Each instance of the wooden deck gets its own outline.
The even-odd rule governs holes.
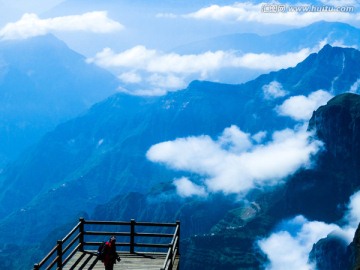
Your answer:
[[[172,223],[136,222],[133,218],[130,222],[118,221],[90,221],[80,218],[78,223],[62,240],[58,240],[57,243],[49,253],[38,263],[34,263],[34,270],[55,269],[75,270],[82,269],[104,269],[103,263],[97,260],[96,254],[94,247],[98,248],[101,243],[99,239],[112,236],[116,236],[123,240],[116,243],[121,259],[120,263],[115,264],[114,269],[122,269],[177,270],[179,267],[180,222]]]
[[[163,266],[166,258],[166,254],[162,253],[137,253],[133,254],[127,253],[117,253],[120,255],[121,261],[114,265],[114,270],[120,269],[123,270],[127,269],[136,270],[144,269],[151,270],[160,270]],[[97,260],[97,258],[94,252],[77,252],[73,258],[62,268],[65,270],[82,270],[93,269],[95,270],[100,269],[104,270],[104,266],[102,262]],[[178,269],[179,258],[177,257],[174,264],[173,269]]]

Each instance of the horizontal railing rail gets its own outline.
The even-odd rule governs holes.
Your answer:
[[[65,264],[67,264],[78,251],[85,251],[85,248],[97,247],[103,242],[99,241],[94,241],[94,238],[104,236],[115,236],[128,238],[129,242],[117,242],[115,246],[129,248],[129,253],[135,254],[137,248],[163,249],[167,249],[165,262],[161,270],[172,270],[176,258],[179,254],[180,222],[170,223],[136,222],[134,219],[129,222],[119,221],[105,221],[87,220],[80,218],[78,223],[62,240],[58,240],[55,246],[40,262],[34,265],[34,270],[44,269],[49,270],[54,269],[61,270]],[[147,232],[142,230],[151,227],[163,228],[174,228],[174,233],[164,232]],[[128,227],[129,231],[114,231],[114,226]],[[136,242],[135,239],[145,240],[150,238],[150,240],[158,239],[157,242],[146,243],[144,242]],[[102,229],[94,230],[93,226],[101,226]],[[164,239],[171,238],[171,242],[164,243]],[[113,230],[106,230],[104,229],[112,226]],[[142,229],[139,233],[136,229]],[[93,228],[88,230],[88,226]],[[92,238],[90,242],[87,238]],[[96,250],[92,249],[93,253]]]

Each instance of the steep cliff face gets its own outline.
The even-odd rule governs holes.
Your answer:
[[[290,216],[300,213],[311,219],[329,222],[335,222],[342,218],[344,207],[348,202],[350,196],[358,190],[360,186],[360,173],[358,169],[360,165],[360,95],[347,93],[337,96],[314,112],[309,124],[309,129],[314,131],[317,138],[324,142],[324,149],[316,158],[316,167],[311,169],[298,172],[285,187],[285,203],[277,207],[283,207],[282,214],[286,213]]]
[[[349,249],[349,257],[351,268],[353,270],[359,270],[360,268],[360,224],[356,231],[353,242],[350,244]]]
[[[314,245],[312,250],[309,256],[309,260],[316,265],[316,270],[342,270],[346,269],[353,270],[360,270],[360,224],[355,233],[353,240],[350,245],[347,245],[344,240],[338,237],[331,235],[319,241]]]
[[[313,186],[310,190],[305,193],[299,192],[296,197],[300,199],[300,194],[313,198],[314,208],[318,211],[322,211],[324,220],[332,221],[336,221],[336,217],[340,217],[339,212],[344,210],[342,206],[348,202],[348,198],[354,193],[359,190],[360,184],[360,175],[358,169],[360,165],[360,97],[359,95],[347,93],[338,96],[329,101],[327,105],[319,108],[313,115],[308,127],[316,132],[316,136],[325,143],[325,148],[318,158],[317,164],[317,168],[309,172],[310,176],[314,176],[314,172],[317,172],[318,178],[312,180]],[[314,245],[309,257],[309,260],[315,264],[318,270],[360,269],[360,229],[358,229],[355,235],[354,240],[349,246],[339,237],[331,235],[321,240]],[[295,186],[294,183],[289,186]],[[317,202],[315,200],[317,194]]]
[[[360,96],[350,93],[340,95],[333,99],[325,106],[320,107],[314,114],[309,124],[310,129],[316,129],[317,135],[320,139],[328,142],[326,145],[326,149],[328,156],[327,161],[336,162],[337,166],[342,165],[347,168],[351,169],[353,167],[360,165],[360,157],[359,153],[360,147]],[[358,176],[358,170],[353,170],[354,176]],[[346,163],[340,163],[335,161],[340,159]],[[350,168],[348,164],[352,165]]]
[[[316,270],[332,270],[349,269],[350,264],[349,260],[348,251],[348,247],[347,242],[343,239],[335,235],[330,235],[326,238],[322,239],[315,244],[314,245],[312,250],[309,256],[309,260],[316,265]]]

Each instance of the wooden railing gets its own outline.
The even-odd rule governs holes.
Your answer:
[[[82,252],[91,250],[94,252],[101,243],[101,241],[93,241],[100,236],[116,236],[128,238],[129,242],[117,242],[116,247],[128,247],[129,253],[133,254],[137,252],[136,248],[154,249],[156,250],[163,249],[167,250],[166,257],[163,267],[159,270],[169,270],[173,269],[175,259],[179,254],[180,232],[180,222],[170,223],[136,222],[134,219],[129,222],[107,221],[90,221],[80,218],[78,223],[62,240],[58,240],[54,248],[38,263],[34,265],[34,270],[44,269],[48,270],[53,269],[61,270],[64,265],[68,263],[71,259],[78,251]],[[149,232],[145,230],[150,227],[159,229],[174,228],[174,233]],[[103,230],[107,227],[127,227],[128,231],[124,232],[115,230]],[[149,238],[156,241],[149,243],[138,243],[135,239],[144,239]],[[87,230],[89,226],[93,228],[101,225],[101,230]],[[170,238],[172,239],[170,243],[165,243],[159,239]],[[91,246],[96,248],[89,249]],[[138,229],[142,229],[140,233]]]

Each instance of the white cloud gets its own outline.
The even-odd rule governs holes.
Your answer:
[[[173,13],[158,13],[157,15],[156,13],[156,18],[167,18],[171,19],[178,18],[178,15],[177,15]]]
[[[360,79],[359,79],[350,87],[349,92],[354,93],[358,93],[360,85]]]
[[[138,83],[142,81],[142,77],[140,75],[133,71],[128,71],[130,72],[125,72],[119,75],[118,78],[122,81],[126,83]]]
[[[309,221],[304,217],[300,215],[290,220],[283,222],[281,229],[273,233],[267,238],[258,241],[258,244],[261,249],[267,256],[270,261],[266,268],[268,270],[297,269],[310,270],[314,270],[315,266],[310,264],[308,261],[309,254],[314,244],[330,234],[335,235],[345,240],[348,244],[351,242],[357,227],[360,221],[360,192],[356,192],[350,199],[347,212],[344,216],[345,225],[341,227],[335,224],[328,224],[318,221]]]
[[[314,221],[315,222],[310,222],[302,216],[298,216],[287,222],[287,226],[296,227],[295,232],[284,230],[274,233],[268,238],[260,240],[258,244],[261,249],[267,256],[270,262],[270,264],[265,268],[268,270],[282,270],[293,269],[306,270],[315,269],[314,266],[308,263],[308,256],[312,248],[313,244],[322,238],[325,238],[330,232],[341,229],[337,225]]]
[[[265,53],[252,53],[240,54],[234,51],[225,51],[219,50],[214,52],[210,51],[204,53],[194,54],[180,54],[171,52],[167,53],[140,45],[131,48],[118,53],[109,48],[105,48],[92,57],[87,59],[87,63],[94,63],[104,68],[107,68],[120,73],[120,78],[125,82],[132,83],[133,76],[128,76],[135,73],[142,75],[142,83],[149,82],[145,87],[139,87],[149,89],[145,92],[150,93],[152,88],[157,93],[177,90],[184,87],[191,81],[195,79],[208,80],[216,80],[223,75],[222,71],[225,69],[252,70],[264,72],[292,67],[304,60],[312,53],[316,52],[326,44],[326,40],[324,40],[312,48],[305,48],[295,52],[291,52],[278,55]],[[286,95],[287,93],[278,82],[274,81],[263,88],[265,98],[276,98]]]
[[[158,54],[156,50],[150,50],[143,46],[136,46],[132,48],[124,51],[118,54],[116,54],[113,50],[109,48],[105,48],[100,52],[95,55],[95,57],[86,60],[91,63],[93,62],[103,67],[127,67],[139,69],[144,69],[147,65],[148,62],[155,58]]]
[[[152,85],[156,87],[166,88],[175,89],[180,89],[185,87],[186,85],[186,83],[183,78],[180,77],[173,74],[166,74],[164,75],[156,73],[149,76],[148,80],[150,83]]]
[[[2,40],[17,39],[24,39],[35,36],[44,35],[53,31],[85,31],[97,33],[108,33],[120,30],[124,28],[121,24],[108,18],[106,11],[95,11],[93,12],[85,13],[81,15],[75,15],[59,17],[44,19],[40,19],[36,14],[30,13],[24,14],[19,21],[6,24],[0,31],[0,36]]]
[[[119,93],[120,92],[130,95],[139,96],[162,96],[166,94],[169,90],[162,88],[154,87],[156,88],[136,88],[136,90],[130,89],[124,87],[120,87],[117,89]]]
[[[155,92],[159,93],[158,89],[162,89],[163,93],[176,89],[185,87],[191,80],[198,79],[207,80],[215,73],[227,68],[240,69],[249,69],[265,71],[275,70],[294,66],[305,59],[309,54],[318,49],[318,47],[311,49],[303,49],[298,52],[287,53],[282,55],[263,54],[257,54],[251,53],[240,55],[233,51],[222,51],[208,52],[197,54],[187,54],[183,55],[175,53],[166,53],[139,45],[116,54],[111,48],[106,48],[99,52],[94,57],[86,59],[88,63],[94,63],[104,68],[114,69],[118,69],[121,74],[119,79],[130,83],[137,78],[132,74],[141,72],[145,82],[149,82]]]
[[[248,13],[256,11],[260,11],[257,5],[254,5],[250,3],[234,3],[236,4],[226,6],[212,5],[208,7],[202,8],[195,12],[184,16],[197,19],[202,19],[223,20],[237,20],[244,16]]]
[[[324,5],[317,6],[308,4],[286,5],[280,7],[278,3],[274,2],[266,2],[255,4],[248,2],[240,3],[238,2],[231,5],[219,6],[221,5],[213,5],[201,9],[195,12],[183,16],[187,18],[223,21],[252,22],[267,24],[278,24],[296,26],[302,26],[310,24],[314,22],[323,20],[332,21],[347,22],[353,20],[360,20],[360,15],[352,10],[352,12],[321,12],[317,11]],[[335,4],[336,1],[327,0],[327,4],[333,4],[337,7],[342,5]],[[273,12],[273,7],[282,9],[281,11]],[[297,12],[292,8],[300,8],[301,12]],[[304,9],[309,8],[310,11],[305,12]],[[311,11],[311,8],[316,11]],[[344,0],[341,2],[345,4]]]
[[[356,193],[350,197],[350,202],[348,206],[348,210],[346,215],[345,218],[347,221],[350,227],[352,227],[356,229],[360,222],[360,192],[358,192]]]
[[[276,81],[272,81],[271,83],[263,86],[262,88],[264,95],[265,99],[275,99],[279,97],[283,97],[287,95],[288,93],[289,92],[285,91],[280,83]]]
[[[242,56],[233,58],[231,62],[232,66],[252,69],[263,70],[276,70],[284,68],[293,67],[297,64],[302,61],[311,54],[314,50],[308,48],[304,48],[297,52],[291,52],[279,55],[276,55],[264,53],[257,54],[253,53],[248,53]]]
[[[357,6],[358,4],[356,0],[320,0],[324,5],[337,6]]]
[[[196,195],[197,196],[206,196],[206,192],[204,187],[196,185],[187,178],[186,177],[182,177],[182,178],[174,180],[174,185],[176,186],[177,192],[181,197],[188,197]]]
[[[87,62],[93,62],[105,68],[116,67],[130,68],[142,70],[155,73],[191,74],[198,73],[204,76],[210,72],[216,71],[222,68],[244,68],[262,70],[270,70],[291,67],[304,60],[313,50],[307,49],[303,49],[298,52],[288,53],[281,55],[275,55],[262,53],[258,54],[250,53],[242,55],[238,55],[234,52],[230,51],[217,51],[213,52],[209,51],[201,54],[194,54],[182,55],[175,53],[164,53],[156,50],[148,49],[144,46],[139,45],[117,54],[109,48],[106,48],[102,51],[96,54],[93,58],[89,58]]]
[[[298,96],[293,96],[286,100],[279,106],[276,109],[279,115],[288,116],[296,120],[300,121],[309,120],[311,117],[313,112],[319,107],[326,104],[333,96],[328,92],[323,90],[319,90],[312,93],[307,97],[302,95]]]
[[[252,138],[255,142],[260,143],[266,138],[267,134],[267,132],[263,131],[261,131],[257,133],[252,136]]]
[[[282,179],[299,169],[310,165],[310,156],[317,153],[321,146],[321,142],[309,140],[310,133],[306,132],[304,128],[296,131],[286,129],[286,130],[275,132],[272,137],[272,141],[267,144],[258,144],[250,139],[250,135],[243,132],[234,125],[224,130],[223,134],[215,141],[208,136],[180,138],[173,141],[169,141],[157,144],[151,147],[146,154],[149,160],[167,165],[170,169],[182,170],[198,174],[204,178],[203,184],[208,192],[218,192],[243,194],[256,187],[272,186],[282,183]]]
[[[242,132],[239,128],[234,125],[230,127],[225,129],[220,137],[219,136],[218,142],[222,149],[224,149],[232,153],[241,153],[250,149],[251,149],[252,145],[250,134]]]

